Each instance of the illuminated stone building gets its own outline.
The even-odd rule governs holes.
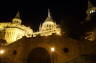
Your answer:
[[[86,32],[85,37],[85,39],[91,41],[95,41],[96,39],[96,30],[93,30],[89,32]]]
[[[96,7],[88,0],[88,8],[86,12],[87,14],[87,19],[86,17],[87,20],[85,21],[90,21],[90,22],[89,26],[90,24],[93,25],[93,27],[91,26],[92,27],[86,26],[88,27],[87,30],[88,28],[87,32],[85,32],[84,36],[85,34],[84,39],[85,39],[92,42],[96,40],[96,25],[94,25],[95,23],[94,18],[91,17],[95,16],[96,11]],[[89,22],[85,22],[85,24],[87,23]],[[92,23],[93,24],[91,24],[91,23]]]
[[[46,19],[42,25],[40,23],[39,32],[41,32],[41,34],[39,35],[44,36],[48,36],[53,34],[53,33],[57,35],[61,35],[61,31],[60,27],[56,24],[56,21],[55,23],[50,14],[50,10],[48,8],[48,15]]]
[[[48,16],[44,23],[39,27],[39,32],[33,32],[33,30],[29,27],[27,27],[21,24],[22,22],[22,20],[20,18],[19,11],[16,15],[15,18],[12,19],[12,22],[6,23],[0,23],[0,29],[1,35],[1,39],[5,39],[6,40],[8,44],[12,43],[18,40],[19,38],[20,40],[23,36],[30,37],[35,37],[39,35],[42,36],[48,36],[53,34],[53,33],[57,35],[61,35],[61,30],[59,26],[58,28],[58,25],[54,22],[53,21],[52,17],[50,16],[50,12],[48,9]]]
[[[90,20],[90,18],[92,15],[93,14],[96,12],[96,7],[88,0],[88,10],[86,11],[87,15],[87,16],[86,20]]]
[[[30,37],[32,36],[33,30],[32,29],[21,24],[22,22],[22,20],[20,18],[19,12],[18,12],[15,17],[15,18],[12,19],[12,22],[4,23],[0,23],[0,26],[1,38],[2,39],[6,40],[8,44],[9,44],[16,41],[17,40],[22,38],[23,36]],[[3,34],[2,35],[2,33],[3,33]]]
[[[4,37],[6,37],[6,41],[9,40],[8,43],[14,39],[15,41],[16,42],[12,42],[12,43],[5,46],[2,46],[0,49],[0,63],[95,63],[96,61],[96,59],[93,58],[96,58],[96,43],[91,42],[86,40],[79,40],[73,39],[64,35],[61,31],[60,27],[58,27],[58,26],[54,21],[50,15],[50,13],[48,10],[48,16],[46,20],[40,25],[39,30],[38,32],[34,32],[28,27],[23,26],[25,25],[21,25],[21,21],[22,22],[20,18],[18,19],[19,18],[14,18],[12,22],[13,23],[9,23],[11,25],[7,27],[8,23],[3,25],[1,26],[0,27],[0,31],[1,29],[0,33],[1,32],[5,31],[6,29],[6,33],[4,32],[6,36]],[[19,38],[16,37],[19,35],[20,35]],[[23,36],[27,36],[28,37],[23,37]],[[1,33],[2,35],[3,37],[3,33]],[[15,40],[17,39],[19,39],[20,40]],[[22,36],[22,40],[21,38]],[[28,38],[29,37],[31,38]],[[10,39],[11,38],[13,39]],[[93,57],[90,57],[91,56]]]

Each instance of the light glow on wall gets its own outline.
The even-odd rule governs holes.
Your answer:
[[[4,54],[5,52],[5,50],[4,49],[0,49],[0,55]]]

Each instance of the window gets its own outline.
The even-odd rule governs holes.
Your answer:
[[[65,48],[63,49],[64,53],[68,53],[69,51],[69,49],[67,48]]]
[[[15,49],[13,52],[13,55],[16,55],[17,53],[17,51]]]

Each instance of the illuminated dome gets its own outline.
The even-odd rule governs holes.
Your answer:
[[[55,30],[56,28],[56,23],[55,23],[51,21],[49,22],[44,22],[42,25],[42,31],[51,30],[54,28]]]
[[[51,16],[50,15],[50,11],[48,9],[48,16],[45,21],[42,25],[42,27],[40,24],[39,31],[41,32],[41,36],[45,36],[52,35],[54,33],[55,33],[58,34],[56,33],[60,34],[61,30],[60,32],[60,28],[58,28],[58,27],[54,21],[53,20]]]

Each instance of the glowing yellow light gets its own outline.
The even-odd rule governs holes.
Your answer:
[[[95,10],[91,10],[90,13],[90,14],[95,12]]]
[[[0,54],[4,54],[5,52],[5,50],[1,49],[0,52]]]
[[[51,52],[54,52],[55,50],[55,48],[53,46],[51,49]]]
[[[61,35],[62,34],[58,31],[57,30],[57,35]]]

